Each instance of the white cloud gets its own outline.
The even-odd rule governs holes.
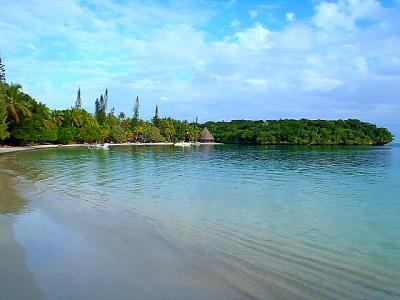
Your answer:
[[[303,83],[303,89],[306,91],[329,91],[337,87],[343,83],[338,79],[325,77],[324,75],[317,73],[311,70],[307,71],[305,71],[303,75],[301,80]]]
[[[232,21],[231,20],[230,26],[236,28],[234,27],[239,27],[240,25],[240,21],[236,19]]]
[[[246,79],[245,82],[247,82],[249,84],[253,86],[260,87],[265,87],[269,84],[268,83],[265,79],[256,78],[252,78],[254,79]]]
[[[313,20],[315,25],[323,29],[329,29],[350,30],[354,29],[354,20],[344,11],[342,11],[340,5],[336,3],[327,2],[323,2],[316,6],[316,14]]]
[[[368,68],[368,66],[367,59],[364,57],[361,56],[356,58],[356,66],[359,71],[359,72],[363,73],[367,72]]]
[[[278,35],[276,43],[277,47],[286,50],[295,51],[299,51],[312,50],[317,44],[317,35],[313,32],[311,28],[305,25],[301,24],[295,24],[287,27],[283,30],[276,35]]]
[[[250,10],[249,13],[250,17],[253,18],[257,18],[258,16],[258,11],[256,10]]]
[[[293,22],[295,19],[295,14],[292,12],[288,12],[285,14],[286,20],[286,21],[291,22]]]
[[[375,0],[341,0],[337,2],[326,2],[324,1],[316,5],[315,9],[316,13],[313,19],[315,25],[326,30],[356,30],[356,22],[360,20],[374,20],[379,14],[381,10],[381,6],[379,2]]]
[[[349,12],[349,13],[355,20],[367,18],[372,19],[376,18],[379,13],[381,9],[381,5],[379,1],[375,0],[348,0],[346,3],[345,1],[343,5]]]
[[[234,36],[242,47],[253,50],[254,51],[258,51],[272,47],[270,39],[271,32],[269,30],[259,23],[253,27],[240,32],[237,32]]]

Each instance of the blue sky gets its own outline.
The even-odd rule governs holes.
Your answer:
[[[85,108],[93,112],[95,99],[108,87],[110,94],[110,106],[131,115],[135,97],[140,96],[142,118],[151,118],[155,105],[159,105],[161,115],[191,120],[198,116],[200,121],[246,118],[254,119],[305,118],[358,118],[388,127],[400,137],[400,0],[276,1],[203,1],[199,0],[163,1],[62,0],[58,1],[36,0],[27,1],[13,0],[0,0],[0,6],[5,13],[0,20],[0,52],[6,64],[8,81],[21,83],[26,91],[52,108],[67,108],[74,104],[77,88],[81,87]]]

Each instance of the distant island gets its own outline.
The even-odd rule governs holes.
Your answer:
[[[95,101],[95,114],[91,113],[82,108],[81,89],[78,90],[76,100],[72,108],[63,110],[51,110],[44,104],[36,101],[29,95],[21,91],[22,87],[17,84],[8,84],[5,80],[5,69],[0,56],[0,144],[7,145],[23,145],[35,143],[55,143],[59,144],[105,142],[123,143],[130,142],[140,142],[149,143],[160,142],[197,141],[202,139],[229,144],[243,144],[256,145],[260,144],[311,145],[382,145],[392,142],[394,138],[391,132],[385,128],[379,128],[375,125],[357,120],[352,119],[348,120],[269,120],[263,121],[238,120],[227,122],[208,122],[201,124],[196,121],[191,122],[159,117],[159,107],[156,105],[154,117],[149,121],[142,120],[139,113],[140,109],[139,97],[134,101],[132,117],[128,117],[122,112],[115,116],[115,109],[107,110],[109,94],[107,89]]]
[[[313,145],[383,145],[392,142],[394,137],[388,129],[384,128],[378,128],[376,125],[354,119],[342,120],[312,120],[302,119],[300,120],[276,120],[256,121],[238,120],[227,122],[208,122],[204,124],[214,135],[215,139],[220,142],[234,144],[262,144]]]

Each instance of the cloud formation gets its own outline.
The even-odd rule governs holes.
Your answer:
[[[29,2],[0,0],[1,7],[8,12],[0,20],[0,50],[7,65],[9,80],[21,83],[28,92],[54,108],[68,107],[73,104],[77,87],[81,86],[86,108],[92,111],[94,99],[107,87],[111,92],[111,105],[130,115],[136,94],[142,98],[144,117],[150,117],[155,104],[160,104],[162,114],[191,119],[199,115],[200,119],[264,118],[362,118],[394,129],[400,127],[400,51],[400,11],[398,5],[386,6],[376,0],[354,0],[324,1],[313,4],[313,10],[307,13],[276,5],[272,8],[263,6],[262,2],[255,4],[244,4],[239,1],[213,2],[209,1],[131,2],[106,0],[90,1],[67,0],[57,1],[34,0]],[[268,18],[261,12],[268,11]]]

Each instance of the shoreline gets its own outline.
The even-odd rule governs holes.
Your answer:
[[[62,148],[67,147],[67,148],[72,147],[88,147],[93,144],[86,143],[88,144],[69,144],[65,145],[59,144],[43,145],[21,146],[9,146],[5,145],[0,147],[0,155],[5,154],[13,153],[22,151],[26,151],[46,149]],[[110,143],[109,146],[172,146],[176,143],[170,142],[158,142],[154,143]],[[199,145],[222,145],[222,143],[202,143]]]
[[[88,144],[69,144],[65,145],[61,144],[39,145],[25,146],[14,146],[0,145],[0,155],[2,155],[25,151],[39,150],[48,149],[78,147],[88,147],[93,144],[86,143]],[[176,143],[172,142],[158,142],[154,143],[110,143],[109,146],[172,146]],[[310,145],[313,146],[375,146],[373,145]],[[222,143],[218,143],[200,143],[200,146],[205,145],[225,145]],[[266,147],[271,146],[280,146],[278,145],[261,145]],[[395,145],[399,143],[390,143],[386,145]],[[311,146],[309,145],[299,145],[302,146]],[[295,144],[291,146],[296,146]]]

